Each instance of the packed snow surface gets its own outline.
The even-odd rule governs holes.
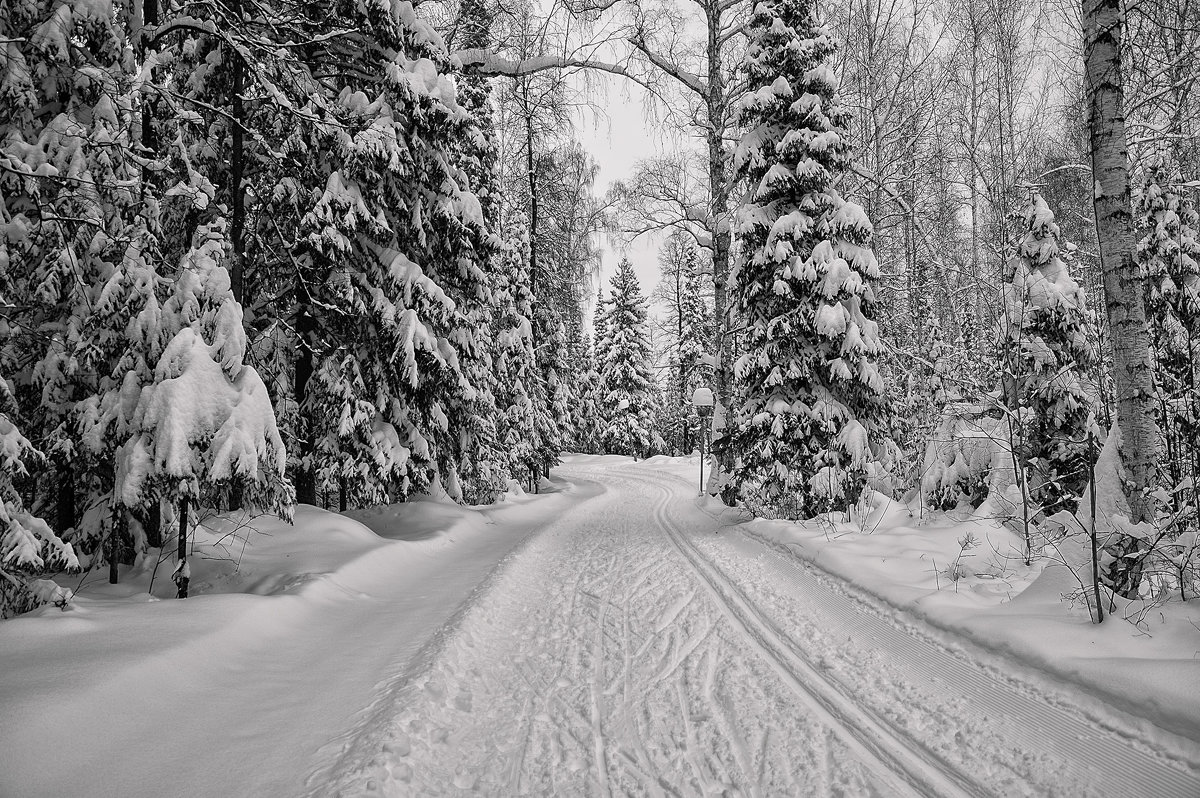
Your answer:
[[[86,583],[66,612],[50,607],[0,626],[0,796],[233,796],[645,795],[654,796],[1004,795],[1200,796],[1200,719],[1195,698],[1200,640],[1157,628],[1159,640],[1119,618],[1098,630],[1057,601],[1044,570],[989,563],[1011,540],[979,519],[927,521],[881,501],[848,523],[799,524],[750,520],[695,492],[696,459],[570,457],[541,496],[509,495],[497,506],[471,509],[429,500],[354,514],[353,520],[305,507],[293,526],[255,519],[256,533],[228,519],[213,519],[198,544],[212,559],[194,557],[196,598],[160,602],[146,593],[149,569],[132,572],[120,587]],[[969,528],[989,544],[952,582],[918,561]],[[1123,666],[1124,693],[1102,675],[1124,658],[1146,667]],[[169,595],[160,574],[153,593]]]

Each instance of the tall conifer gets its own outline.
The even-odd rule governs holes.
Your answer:
[[[835,100],[836,80],[829,64],[837,46],[818,22],[812,0],[767,0],[756,5],[748,29],[749,43],[744,73],[750,88],[737,113],[746,132],[735,153],[735,167],[750,186],[749,200],[739,214],[736,230],[743,254],[733,273],[731,307],[746,327],[745,350],[735,365],[741,391],[734,404],[732,424],[721,445],[734,457],[733,478],[745,499],[773,514],[803,518],[824,510],[844,508],[857,499],[887,412],[876,357],[880,350],[874,310],[878,265],[870,247],[872,226],[859,206],[841,198],[832,181],[848,167],[847,116]]]

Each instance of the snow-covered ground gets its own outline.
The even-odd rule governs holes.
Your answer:
[[[906,507],[882,503],[851,525],[751,521],[695,493],[696,458],[652,460],[573,456],[544,493],[473,510],[427,500],[355,515],[353,520],[306,508],[293,527],[257,519],[255,535],[223,521],[201,541],[215,557],[194,569],[195,598],[161,602],[146,595],[146,569],[113,588],[92,577],[68,611],[47,608],[0,626],[0,796],[587,795],[1200,795],[1200,634],[1191,605],[1174,605],[1138,627],[1119,619],[1098,628],[1058,598],[1064,583],[1052,570],[1016,564],[1011,533],[986,521],[911,517]],[[963,558],[962,578],[950,581],[945,570],[968,528],[982,542]],[[170,583],[159,574],[154,593],[166,597]]]
[[[273,519],[255,518],[253,531],[226,524],[200,537],[192,578],[193,596],[180,602],[148,596],[149,569],[123,575],[122,585],[108,586],[103,574],[91,574],[66,612],[49,606],[0,625],[0,794],[4,798],[90,796],[290,796],[299,794],[340,756],[340,735],[355,728],[395,675],[404,673],[503,559],[540,527],[596,489],[588,487],[534,497],[516,497],[481,512],[426,500],[355,514],[356,521],[308,507],[298,510],[294,527]],[[173,594],[168,565],[155,578],[154,593],[163,598]]]

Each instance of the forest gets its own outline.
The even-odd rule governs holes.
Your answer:
[[[1200,182],[1200,8],[1188,0],[850,0],[513,0],[7,0],[0,8],[0,613],[5,617],[71,598],[54,576],[104,568],[115,583],[123,566],[155,558],[171,567],[180,598],[189,593],[188,536],[201,512],[246,508],[288,517],[297,502],[346,511],[439,491],[467,505],[489,504],[515,480],[533,490],[565,451],[643,457],[695,453],[708,424],[690,403],[696,387],[714,390],[712,493],[761,517],[801,520],[852,512],[868,493],[915,497],[931,512],[987,507],[1024,535],[1026,561],[1068,537],[1088,549],[1087,600],[1098,622],[1116,597],[1190,599],[1200,588],[1200,245],[1195,201]],[[672,144],[602,191],[577,126],[598,109],[597,85],[631,87],[650,126],[672,131]],[[602,256],[648,238],[658,246],[660,283],[644,287],[628,258],[599,281]]]

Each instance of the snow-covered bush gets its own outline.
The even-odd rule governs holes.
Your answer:
[[[988,497],[998,480],[1011,481],[1012,465],[1008,444],[1007,421],[990,416],[984,406],[955,403],[946,406],[938,426],[926,445],[921,482],[922,492],[929,507],[947,510],[965,502],[976,508]]]
[[[46,522],[26,511],[13,482],[13,477],[26,475],[26,462],[41,458],[3,410],[12,408],[12,397],[6,380],[0,375],[0,619],[26,611],[41,604],[69,600],[69,595],[47,591],[46,584],[57,586],[47,580],[27,580],[24,575],[78,569],[79,562],[71,545],[56,535]]]

